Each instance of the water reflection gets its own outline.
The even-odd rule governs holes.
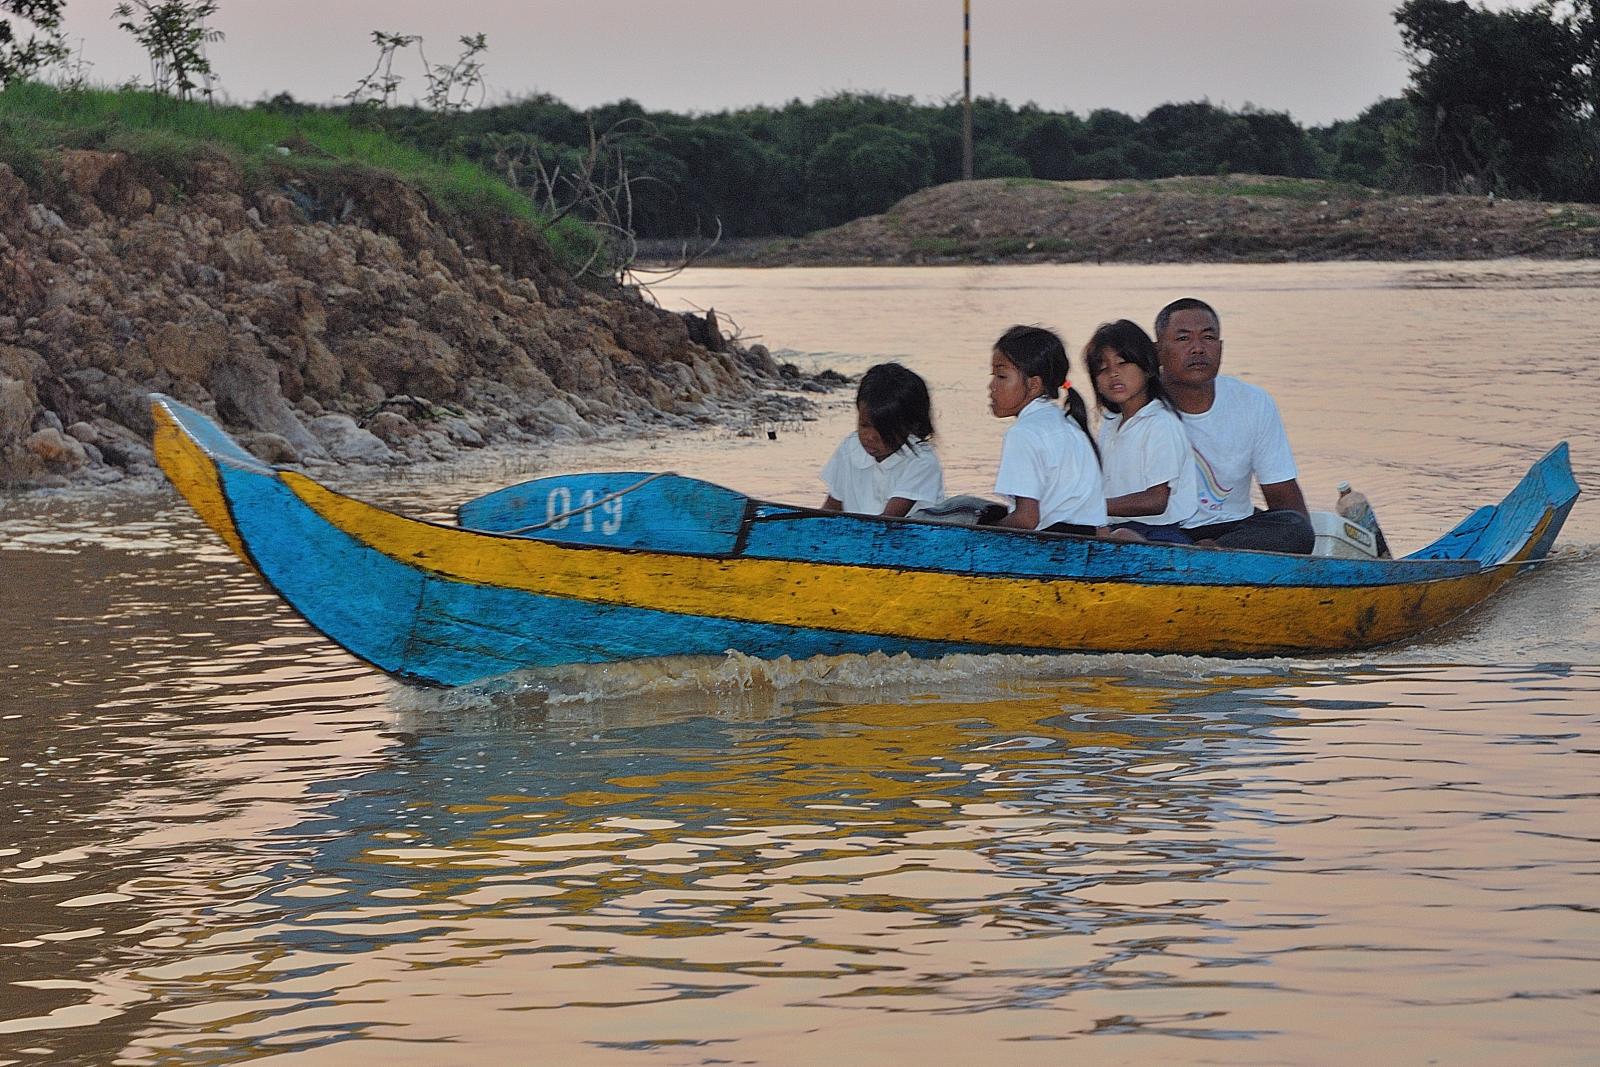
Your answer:
[[[10,921],[30,926],[3,965],[23,987],[4,1024],[54,1060],[211,1063],[283,1052],[339,1060],[355,1039],[365,1055],[422,1063],[541,1050],[568,1062],[612,1063],[621,1051],[724,1048],[754,1062],[801,1062],[827,1056],[841,1027],[868,1041],[864,1062],[1016,1041],[1019,1062],[1055,1062],[1057,1041],[1116,1037],[1113,1056],[1155,1054],[1176,1039],[1270,1038],[1280,1060],[1334,1038],[1355,1011],[1389,1042],[1411,1032],[1408,1009],[1442,1021],[1457,1052],[1551,1015],[1550,1003],[1580,994],[1596,954],[1579,885],[1594,863],[1591,835],[1574,802],[1594,796],[1579,745],[1597,717],[1573,698],[1600,691],[1600,672],[1578,669],[1490,670],[1388,666],[1349,674],[990,680],[986,695],[925,693],[861,702],[859,691],[810,686],[734,716],[653,722],[641,707],[596,708],[587,720],[516,700],[456,716],[387,709],[394,694],[350,686],[342,699],[310,701],[299,687],[259,677],[239,688],[240,706],[151,725],[139,738],[144,768],[73,802],[72,826],[46,847],[21,836],[0,877],[29,896]],[[1533,752],[1549,760],[1538,786],[1520,779]],[[39,827],[37,809],[13,824]]]

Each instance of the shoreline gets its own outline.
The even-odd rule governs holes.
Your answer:
[[[1142,181],[1050,181],[1010,178],[958,182],[918,191],[884,212],[801,237],[734,238],[692,260],[693,265],[724,267],[969,265],[1011,263],[1225,264],[1237,263],[1482,261],[1506,258],[1577,260],[1600,258],[1600,205],[1498,199],[1483,196],[1402,194],[1319,180],[1237,174]],[[672,262],[685,242],[680,239],[641,242],[642,262]]]
[[[751,400],[712,401],[715,413],[685,417],[663,413],[657,421],[627,420],[585,425],[588,431],[487,439],[480,445],[458,445],[450,454],[381,462],[360,459],[304,458],[297,462],[270,464],[280,469],[295,471],[331,486],[366,490],[387,480],[441,484],[472,480],[477,472],[503,468],[517,481],[535,477],[584,450],[636,446],[703,433],[723,433],[736,438],[753,438],[767,425],[782,427],[819,421],[828,399],[849,379],[827,370],[802,377],[796,389],[764,389]],[[70,477],[51,484],[0,486],[0,502],[38,503],[61,500],[87,502],[172,494],[173,488],[159,467],[149,465],[130,470],[114,481]]]

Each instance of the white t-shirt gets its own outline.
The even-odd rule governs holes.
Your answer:
[[[1171,525],[1192,517],[1197,507],[1197,468],[1183,424],[1173,410],[1160,401],[1150,401],[1126,421],[1118,413],[1106,412],[1100,426],[1099,443],[1106,497],[1114,498],[1140,492],[1164,483],[1170,488],[1166,509],[1155,515],[1117,516],[1112,521],[1137,521],[1157,525]]]
[[[1183,413],[1182,420],[1196,459],[1198,506],[1193,515],[1181,524],[1187,528],[1242,519],[1252,515],[1251,478],[1266,485],[1296,479],[1297,470],[1277,405],[1267,391],[1229,376],[1219,376],[1215,383],[1215,401],[1209,410],[1200,414]]]
[[[1006,432],[994,491],[1012,497],[1026,497],[1038,500],[1040,511],[1039,530],[1060,522],[1097,527],[1106,525],[1105,497],[1100,468],[1087,435],[1055,404],[1042,397],[1032,400],[1018,415],[1016,423]]]
[[[830,496],[840,501],[845,512],[880,515],[889,500],[897,497],[912,500],[914,507],[933,503],[943,496],[942,468],[935,450],[923,439],[912,437],[898,450],[882,461],[877,461],[861,446],[857,433],[852,432],[840,444],[822,470],[821,475]]]

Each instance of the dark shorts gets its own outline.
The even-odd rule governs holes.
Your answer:
[[[1218,547],[1251,549],[1305,555],[1311,553],[1315,544],[1315,536],[1307,516],[1297,511],[1284,509],[1268,511],[1257,510],[1251,517],[1240,520],[1187,528],[1185,532],[1196,542],[1207,539],[1214,540]]]

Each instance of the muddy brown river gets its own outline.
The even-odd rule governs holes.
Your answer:
[[[693,270],[656,289],[665,306],[712,308],[788,360],[852,372],[897,358],[930,380],[949,491],[989,492],[1003,427],[984,406],[989,344],[1011,322],[1054,324],[1076,347],[1103,318],[1148,319],[1169,298],[1199,294],[1222,311],[1226,370],[1269,388],[1280,402],[1312,506],[1328,508],[1343,477],[1370,495],[1397,551],[1414,550],[1479,504],[1496,501],[1543,450],[1568,439],[1583,490],[1552,560],[1465,619],[1403,646],[1345,657],[1253,660],[1112,656],[684,660],[549,672],[450,691],[410,689],[376,674],[321,638],[263,587],[169,491],[0,496],[0,1063],[49,1064],[671,1064],[1592,1062],[1600,1040],[1600,741],[1600,264],[1495,264]],[[777,500],[821,501],[816,472],[854,418],[842,391],[809,420],[580,447],[378,479],[335,478],[341,488],[427,516],[520,477],[580,468],[673,469]]]

